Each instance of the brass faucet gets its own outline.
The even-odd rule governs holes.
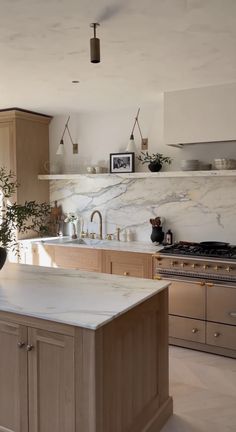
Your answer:
[[[90,219],[91,223],[93,220],[93,218],[96,213],[98,214],[100,221],[100,231],[99,238],[102,240],[102,216],[99,210],[96,210],[92,212]]]

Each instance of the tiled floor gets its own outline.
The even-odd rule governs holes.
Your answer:
[[[190,350],[174,347],[170,347],[170,393],[173,397],[174,401],[174,415],[169,420],[161,432],[236,432],[236,360]]]

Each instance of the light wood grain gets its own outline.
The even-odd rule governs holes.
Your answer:
[[[29,329],[28,342],[34,347],[28,354],[29,397],[29,431],[36,432],[50,432],[54,431],[61,432],[75,432],[75,416],[74,405],[75,401],[74,394],[74,339],[71,337],[36,329]]]
[[[150,254],[136,253],[130,252],[108,251],[108,250],[103,252],[103,267],[102,271],[105,273],[121,275],[134,277],[147,278],[152,278],[152,257]]]
[[[27,328],[7,321],[0,321],[0,404],[0,432],[28,432],[28,418],[27,395],[27,355],[25,350],[17,345],[19,341],[27,342]]]

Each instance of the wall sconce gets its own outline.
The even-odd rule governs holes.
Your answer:
[[[128,145],[126,149],[126,152],[137,152],[137,148],[134,139],[134,132],[136,125],[137,124],[141,138],[141,149],[144,150],[148,150],[148,138],[143,138],[138,118],[140,111],[140,107],[135,118],[135,121],[131,132],[130,139]]]
[[[78,154],[78,143],[74,143],[72,139],[70,131],[68,125],[70,118],[70,116],[69,116],[64,128],[64,129],[56,154],[59,155],[63,155],[64,153],[64,137],[66,130],[67,130],[73,149],[73,154]]]

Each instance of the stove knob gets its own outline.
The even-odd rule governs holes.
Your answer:
[[[216,265],[214,268],[215,271],[217,271],[221,268],[220,267]]]
[[[176,264],[176,261],[171,261],[171,263],[170,263],[173,268]]]
[[[198,266],[197,264],[193,263],[191,267],[194,269]]]
[[[183,262],[180,263],[182,264],[180,264],[183,269],[186,264]]]
[[[224,269],[228,272],[232,271],[231,270],[231,267],[229,266]]]
[[[206,270],[209,268],[209,265],[203,265],[203,269]]]

